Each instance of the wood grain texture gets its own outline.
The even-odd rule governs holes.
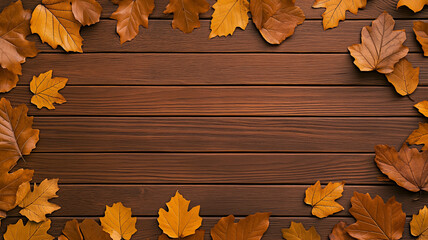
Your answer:
[[[340,24],[341,27],[326,31],[323,30],[321,20],[306,21],[300,26],[296,28],[295,34],[278,46],[274,46],[267,43],[260,34],[251,21],[245,31],[237,30],[232,37],[208,39],[210,20],[201,20],[201,29],[197,29],[191,34],[183,34],[180,30],[172,30],[170,21],[162,20],[152,20],[148,29],[141,29],[140,33],[130,42],[121,45],[118,36],[115,31],[116,22],[112,20],[102,20],[101,22],[89,27],[82,28],[81,34],[84,39],[83,46],[84,53],[93,52],[189,52],[303,52],[307,53],[314,52],[323,52],[348,53],[347,47],[353,44],[360,43],[360,34],[363,27],[371,24],[371,20],[364,20],[346,21]],[[405,29],[407,34],[407,40],[404,44],[409,47],[410,52],[421,52],[422,50],[416,39],[412,29],[413,25],[413,20],[397,20],[395,29]],[[38,36],[32,35],[31,39],[37,41],[37,47],[44,52],[65,52],[60,48],[55,50],[46,44],[41,44]]]
[[[428,13],[424,11],[419,12],[415,14],[407,8],[401,8],[397,11],[396,7],[398,0],[370,0],[367,4],[366,8],[359,11],[357,16],[348,12],[346,14],[347,19],[374,19],[384,11],[386,11],[395,18],[428,18]],[[307,19],[320,19],[323,12],[321,9],[312,9],[313,0],[306,1],[304,0],[300,0],[295,3],[304,11]],[[162,13],[169,1],[167,0],[159,0],[155,3],[156,5],[154,11],[150,17],[153,18],[172,18],[172,15],[166,15]],[[118,8],[108,0],[97,0],[103,8],[102,17],[107,18]],[[38,0],[24,0],[24,8],[34,9],[36,5],[41,2]],[[201,14],[200,18],[211,18],[212,12],[212,8],[208,12]],[[2,0],[0,3],[0,10],[9,4],[10,0]],[[207,0],[211,6],[215,3],[215,0]]]
[[[354,222],[353,218],[347,217],[331,217],[324,219],[320,219],[305,217],[270,217],[270,224],[269,228],[263,237],[263,240],[278,240],[281,236],[281,228],[289,228],[291,221],[302,222],[307,229],[311,226],[316,227],[323,240],[328,240],[328,235],[335,224],[340,221],[344,221],[350,224]],[[157,239],[161,232],[157,224],[156,218],[138,218],[136,226],[138,230],[132,238],[132,240],[138,240]],[[66,222],[73,218],[53,218],[52,227],[50,233],[55,236],[59,236]],[[218,217],[204,217],[201,229],[205,230],[205,239],[211,239],[209,233],[210,229],[215,225],[220,218]],[[410,218],[407,218],[407,222],[404,229],[403,238],[401,239],[413,239],[410,235],[409,226]],[[0,233],[5,232],[5,225],[8,224],[17,222],[17,218],[9,218],[2,221],[2,224]],[[76,218],[80,221],[84,220],[81,218]],[[236,217],[237,221],[242,218]]]
[[[414,103],[396,93],[393,87],[280,87],[276,86],[272,87],[259,86],[251,87],[145,87],[112,87],[83,87],[69,86],[60,92],[67,98],[67,103],[57,108],[54,112],[47,109],[39,110],[34,104],[30,108],[29,115],[83,115],[124,116],[128,115],[141,116],[163,115],[168,116],[256,116],[421,116],[413,106]],[[4,97],[14,100],[13,104],[26,104],[33,94],[25,87],[19,87]],[[412,97],[418,102],[424,100],[428,94],[428,88],[420,87]],[[344,99],[354,99],[349,101]]]
[[[146,183],[189,184],[193,183],[206,184],[220,183],[225,184],[241,183],[250,184],[313,184],[315,179],[322,181],[344,181],[348,184],[384,184],[386,177],[375,167],[374,154],[301,154],[297,153],[283,154],[221,154],[149,153],[34,153],[25,157],[26,161],[20,161],[17,167],[33,169],[37,172],[33,178],[34,182],[40,182],[45,178],[60,178],[62,183]],[[381,183],[379,179],[385,180]]]
[[[421,118],[410,118],[406,117],[392,118],[325,118],[315,117],[311,118],[253,117],[172,117],[168,118],[158,117],[38,117],[35,122],[34,127],[40,129],[40,140],[35,151],[40,152],[372,152],[376,144],[387,144],[399,147],[411,132],[416,129]]]
[[[40,54],[36,58],[28,60],[23,66],[23,74],[20,78],[19,85],[28,85],[32,77],[52,69],[55,76],[68,77],[69,81],[67,86],[76,85],[224,85],[380,85],[391,86],[387,81],[385,76],[376,72],[360,72],[353,62],[352,57],[348,54],[211,54],[129,54],[125,53],[91,54]],[[407,57],[414,67],[420,67],[420,85],[428,85],[428,68],[424,67],[426,60],[421,53],[413,53]]]

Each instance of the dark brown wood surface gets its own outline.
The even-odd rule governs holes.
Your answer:
[[[66,53],[60,48],[54,50],[35,35],[30,36],[41,50],[40,54],[23,65],[23,73],[16,89],[0,96],[10,99],[13,105],[27,104],[30,115],[35,116],[34,126],[41,131],[37,149],[16,167],[35,169],[34,181],[39,182],[46,178],[60,178],[59,198],[52,200],[63,208],[52,215],[51,235],[58,236],[66,221],[71,219],[96,218],[102,216],[106,206],[119,201],[132,208],[134,215],[138,217],[136,233],[132,240],[156,239],[160,232],[156,220],[157,213],[177,190],[192,201],[191,206],[200,205],[206,239],[210,239],[208,230],[222,217],[231,214],[241,217],[260,211],[272,211],[271,224],[263,240],[281,239],[281,229],[289,226],[291,221],[302,222],[306,227],[315,226],[324,240],[338,221],[354,222],[348,211],[353,191],[381,195],[385,200],[395,195],[409,218],[427,203],[428,195],[408,192],[387,179],[376,167],[374,161],[374,145],[385,143],[399,148],[420,122],[427,122],[413,106],[414,102],[397,94],[383,75],[375,72],[359,72],[347,50],[348,45],[360,42],[360,30],[385,10],[396,18],[396,29],[405,29],[410,52],[407,57],[415,67],[420,67],[420,85],[412,97],[415,101],[428,100],[428,65],[412,30],[413,20],[428,19],[428,10],[416,14],[404,7],[396,9],[397,0],[369,0],[366,8],[355,15],[348,12],[346,21],[327,31],[322,30],[322,9],[311,9],[312,0],[297,0],[296,4],[304,10],[307,20],[296,29],[296,34],[278,46],[271,46],[264,41],[251,21],[245,31],[237,30],[232,37],[208,39],[211,11],[201,15],[201,28],[188,35],[171,28],[171,16],[162,13],[169,0],[156,0],[156,8],[149,22],[149,29],[140,28],[140,34],[132,41],[121,45],[115,30],[116,21],[108,18],[117,7],[108,0],[98,0],[104,8],[101,23],[81,29],[84,54]],[[324,220],[310,216],[311,208],[303,203],[305,189],[319,179],[324,185],[330,181],[346,181],[344,196],[339,201],[346,209]],[[69,78],[68,84],[61,92],[68,102],[51,111],[38,109],[30,103],[29,83],[33,77],[51,69],[56,76]],[[1,234],[6,225],[17,221],[19,214],[15,209],[1,225]],[[33,9],[41,0],[23,0],[25,7]],[[412,239],[407,223],[403,239]],[[10,0],[0,1],[0,10],[8,5]]]

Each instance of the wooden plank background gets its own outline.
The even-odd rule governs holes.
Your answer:
[[[35,127],[41,129],[40,140],[35,151],[17,166],[35,169],[34,181],[39,182],[45,178],[60,178],[60,198],[52,200],[63,208],[51,216],[53,223],[51,234],[58,236],[66,221],[73,218],[97,218],[103,214],[106,205],[119,201],[132,208],[138,219],[135,240],[156,239],[160,232],[156,222],[157,210],[178,190],[195,205],[201,205],[201,214],[204,218],[202,229],[209,230],[219,218],[231,214],[241,217],[260,211],[272,211],[271,225],[263,240],[281,239],[280,229],[288,227],[291,221],[303,222],[307,228],[314,224],[324,240],[338,221],[354,222],[348,212],[350,199],[354,191],[378,194],[385,199],[396,195],[409,219],[428,201],[428,196],[410,193],[389,182],[373,163],[375,144],[388,144],[399,147],[424,118],[414,109],[410,100],[399,96],[382,75],[375,72],[363,73],[354,66],[346,46],[360,42],[360,30],[385,10],[396,18],[396,29],[405,29],[407,34],[408,58],[415,66],[421,67],[420,86],[412,97],[418,101],[428,99],[428,67],[412,30],[413,20],[428,18],[427,10],[416,14],[405,8],[395,9],[397,0],[372,0],[356,15],[347,12],[347,20],[334,29],[323,31],[321,15],[324,9],[311,9],[312,0],[297,0],[296,4],[304,10],[307,20],[296,29],[296,34],[277,47],[266,44],[250,20],[246,31],[237,30],[232,37],[208,39],[211,11],[201,15],[201,28],[188,35],[171,28],[171,15],[161,14],[168,1],[158,0],[147,29],[140,28],[140,34],[132,41],[121,45],[115,30],[115,21],[108,18],[116,7],[108,0],[99,0],[104,9],[100,24],[82,28],[84,54],[66,53],[60,48],[55,50],[40,42],[38,36],[30,36],[41,50],[40,54],[23,65],[23,73],[17,88],[0,96],[9,98],[13,105],[26,103],[35,119]],[[304,190],[318,179],[324,183],[346,180],[344,196],[338,201],[347,209],[325,219],[318,219],[310,215],[311,208],[303,203]],[[68,101],[53,111],[39,110],[30,103],[29,83],[32,77],[51,69],[58,76],[70,78],[67,87],[61,91]],[[20,214],[13,210],[8,218],[2,222],[1,232],[5,231],[5,224],[15,223]],[[41,0],[23,0],[24,7],[33,9]],[[403,239],[411,239],[407,224]],[[0,9],[8,5],[10,0],[0,1]]]

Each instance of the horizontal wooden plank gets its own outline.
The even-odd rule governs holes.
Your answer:
[[[174,117],[167,118],[162,117],[37,117],[34,126],[41,130],[40,139],[36,152],[162,152],[373,152],[375,144],[387,144],[399,147],[407,137],[418,125],[422,118],[410,118],[406,117],[390,118],[342,118],[338,117],[328,118],[314,117],[304,118],[292,117],[288,118],[278,117],[273,118],[265,117]]]
[[[374,72],[360,72],[353,62],[352,57],[348,54],[139,54],[111,53],[100,54],[41,54],[33,59],[29,59],[23,66],[23,74],[20,78],[20,85],[28,85],[32,77],[53,68],[55,76],[69,77],[68,86],[73,85],[253,85],[270,85],[274,84],[289,85],[383,85],[390,86],[384,75]],[[422,54],[408,54],[408,58],[415,67],[420,66],[420,85],[428,85],[428,68],[424,67],[427,63]]]
[[[270,217],[270,224],[269,228],[262,238],[264,240],[275,240],[282,239],[281,229],[290,227],[291,221],[303,223],[307,230],[310,226],[315,226],[317,231],[321,235],[321,239],[327,240],[332,228],[340,221],[344,221],[350,224],[354,222],[354,219],[349,217],[331,217],[323,219],[318,219],[314,217],[311,218],[307,217]],[[156,218],[153,217],[149,218],[138,218],[136,226],[138,231],[133,235],[132,240],[138,240],[157,239],[161,233]],[[59,236],[62,230],[65,225],[66,221],[73,219],[71,218],[55,217],[57,218],[52,218],[52,226],[49,233],[55,236]],[[220,218],[216,217],[204,217],[202,225],[200,229],[205,230],[205,239],[211,239],[210,235],[210,229],[217,223]],[[5,229],[8,224],[13,224],[17,222],[17,218],[13,217],[2,220],[2,224],[0,229],[0,233],[6,232]],[[410,236],[409,227],[410,218],[407,218],[407,223],[406,223],[402,239],[414,239]],[[80,222],[84,220],[81,218],[77,218]],[[236,221],[241,218],[237,217]]]
[[[139,216],[157,216],[159,208],[164,207],[177,190],[186,198],[191,200],[191,206],[201,205],[200,214],[204,216],[221,216],[230,214],[247,216],[255,211],[271,212],[276,216],[311,216],[311,207],[304,203],[304,194],[309,185],[261,185],[257,186],[249,185],[123,185],[86,185],[60,185],[59,198],[51,200],[61,206],[61,210],[54,212],[54,216],[98,216],[103,215],[106,205],[120,201],[127,206],[132,208],[133,214]],[[386,200],[393,196],[403,205],[403,210],[409,217],[423,207],[428,199],[428,195],[422,195],[418,201],[413,200],[418,197],[420,193],[413,193],[394,185],[386,186],[350,186],[345,186],[343,197],[337,200],[345,209],[333,216],[349,216],[350,200],[354,192],[370,193],[372,197],[378,195]],[[14,210],[9,213],[10,216],[18,216],[18,210]]]
[[[350,184],[378,184],[385,183],[386,177],[376,168],[373,160],[375,154],[234,154],[218,154],[132,153],[33,153],[25,158],[26,162],[20,161],[17,168],[23,167],[35,170],[36,174],[33,179],[37,182],[41,182],[45,178],[60,178],[62,183],[166,183],[170,184],[211,183],[280,184],[312,184],[315,179],[325,182],[332,181],[345,181]]]
[[[366,9],[360,10],[357,15],[352,14],[349,12],[346,13],[346,19],[370,19],[380,15],[383,11],[387,11],[395,18],[428,18],[428,14],[425,10],[415,14],[407,8],[403,7],[397,10],[396,7],[398,0],[372,0],[367,3]],[[300,7],[304,12],[307,19],[320,19],[324,9],[315,9],[311,8],[313,1],[307,1],[301,0],[296,2],[296,5]],[[150,18],[172,18],[172,15],[166,15],[162,13],[169,1],[167,0],[159,0],[155,2],[156,6]],[[102,17],[107,18],[118,8],[108,0],[97,0],[103,8]],[[41,2],[37,0],[24,0],[24,8],[32,9]],[[212,9],[206,13],[201,14],[201,18],[211,18],[212,13]],[[0,2],[0,9],[4,8],[11,0],[5,0]],[[207,0],[211,6],[217,1],[214,0]]]
[[[121,45],[118,36],[115,31],[115,26],[116,22],[112,20],[103,20],[99,23],[88,28],[83,28],[81,32],[84,39],[83,48],[83,52],[204,52],[303,52],[307,53],[314,52],[333,52],[348,53],[347,47],[353,44],[360,43],[360,32],[363,27],[371,24],[371,20],[366,20],[346,21],[341,23],[340,27],[329,31],[323,31],[321,20],[309,20],[297,28],[295,34],[278,46],[274,46],[267,43],[262,37],[254,25],[250,22],[245,31],[237,30],[232,37],[209,39],[209,20],[205,20],[201,21],[201,28],[196,30],[191,34],[185,34],[178,30],[172,29],[170,21],[162,20],[151,20],[149,29],[141,29],[140,34],[130,42]],[[405,29],[407,34],[407,40],[404,44],[409,47],[411,52],[421,52],[422,50],[416,39],[412,29],[413,25],[413,20],[396,20],[396,29]],[[37,47],[46,52],[65,52],[59,47],[54,51],[49,45],[41,43],[38,36],[32,35],[31,39],[37,41]]]
[[[396,93],[393,87],[282,87],[275,86],[271,87],[180,87],[139,87],[134,86],[126,87],[111,86],[107,87],[92,87],[70,86],[61,91],[68,101],[67,103],[57,107],[55,111],[45,109],[39,111],[35,105],[30,106],[30,115],[90,115],[117,116],[121,115],[146,116],[162,115],[169,116],[220,116],[224,115],[233,116],[366,116],[420,116],[417,110],[413,107],[414,103]],[[28,103],[32,95],[27,86],[22,86],[3,96],[13,100],[15,104]],[[428,87],[420,87],[413,97],[418,101],[425,100],[428,93]]]

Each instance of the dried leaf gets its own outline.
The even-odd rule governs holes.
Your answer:
[[[115,12],[111,16],[112,19],[118,20],[116,30],[120,37],[121,44],[127,41],[131,41],[133,39],[138,35],[139,31],[139,26],[141,25],[146,28],[148,28],[148,16],[152,13],[155,6],[154,0],[122,0],[118,2],[119,6]]]
[[[401,7],[402,6],[406,6],[412,10],[414,13],[418,12],[422,10],[427,3],[428,5],[428,0],[400,0],[397,4],[397,8]]]
[[[40,223],[36,223],[29,221],[24,225],[22,220],[20,219],[16,224],[12,224],[8,225],[6,233],[4,235],[4,240],[51,240],[55,238],[47,233],[50,228],[51,224],[50,220]]]
[[[170,0],[169,4],[166,7],[164,14],[174,13],[173,21],[172,22],[172,26],[175,30],[177,28],[186,33],[190,33],[196,28],[200,28],[199,14],[204,13],[208,11],[210,7],[209,3],[205,0]]]
[[[308,230],[305,229],[302,223],[299,223],[291,222],[290,228],[286,229],[282,229],[283,238],[287,240],[319,240],[321,239],[315,228],[313,226]]]
[[[162,208],[159,209],[159,216],[157,219],[159,223],[159,227],[163,230],[163,232],[171,238],[183,238],[195,234],[195,230],[201,227],[202,219],[199,215],[200,206],[193,207],[189,212],[188,208],[190,201],[187,200],[177,191],[174,197],[166,204],[169,211],[167,212]]]
[[[272,213],[256,213],[245,217],[247,218],[242,219],[237,223],[235,223],[235,216],[231,215],[221,218],[215,226],[211,230],[211,235],[213,240],[260,240],[268,228],[269,226],[269,218]]]
[[[59,190],[58,183],[58,179],[52,179],[50,180],[46,179],[41,182],[39,186],[34,182],[34,188],[32,193],[30,190],[30,183],[24,183],[24,187],[27,193],[25,197],[19,205],[22,209],[21,208],[20,214],[27,217],[30,221],[39,222],[48,220],[47,219],[45,214],[49,214],[61,208],[57,205],[49,202],[47,200],[58,197],[55,193]]]
[[[75,19],[80,22],[80,24],[84,25],[88,25],[88,26],[96,23],[99,22],[102,10],[102,8],[100,4],[95,0],[72,0],[72,12],[74,16]]]
[[[395,64],[393,72],[386,74],[388,81],[394,86],[396,91],[401,95],[404,96],[412,94],[416,89],[418,85],[419,81],[419,67],[413,68],[412,64],[405,58],[402,58],[399,62]]]
[[[0,13],[0,63],[2,68],[6,68],[12,73],[21,75],[21,63],[25,63],[26,57],[35,57],[38,52],[34,42],[31,42],[25,39],[30,33],[29,24],[31,16],[31,10],[24,10],[21,0],[11,3],[11,4]]]
[[[377,19],[372,22],[372,26],[367,26],[362,29],[361,36],[361,44],[355,44],[347,48],[355,59],[354,64],[362,71],[369,71],[376,70],[381,73],[387,74],[392,72],[396,63],[402,58],[406,56],[409,50],[409,49],[402,44],[406,39],[405,30],[394,30],[395,21],[388,13],[384,12]]]
[[[299,7],[295,6],[295,0],[252,0],[250,3],[250,8],[254,24],[256,25],[264,39],[271,44],[279,44],[294,33],[295,28],[305,20],[305,16],[303,12]]]
[[[367,4],[367,0],[316,0],[312,8],[326,8],[325,12],[322,14],[323,18],[323,26],[324,30],[331,28],[337,27],[341,20],[345,20],[346,12],[347,10],[356,15],[359,8],[365,8],[366,4]]]
[[[31,99],[31,103],[35,104],[39,109],[45,107],[49,109],[55,109],[53,103],[61,104],[66,102],[66,100],[58,91],[63,88],[64,88],[68,80],[67,78],[58,77],[52,78],[52,70],[41,74],[37,77],[33,75],[33,79],[30,83],[30,90],[35,94]]]
[[[428,209],[425,205],[424,208],[419,210],[419,214],[417,215],[414,214],[410,223],[411,234],[416,237],[419,237],[416,239],[420,240],[424,240],[428,239]]]
[[[58,240],[84,240],[80,230],[79,224],[77,220],[76,219],[72,219],[74,220],[67,221],[64,228],[62,232],[65,235],[58,237]]]
[[[354,192],[354,195],[351,199],[352,206],[349,211],[353,216],[358,221],[345,229],[351,236],[360,240],[384,239],[387,240],[396,240],[401,239],[406,219],[406,215],[402,210],[402,204],[397,202],[394,197],[390,198],[386,204],[381,197],[377,196],[373,199],[372,199],[369,194],[365,194]]]
[[[329,236],[329,239],[332,240],[354,240],[354,238],[349,235],[345,230],[346,226],[347,228],[347,223],[346,223],[342,221],[335,225],[332,231]]]
[[[407,142],[412,145],[414,144],[417,145],[424,145],[422,148],[422,150],[428,150],[428,123],[419,123],[419,128],[413,131],[406,141]]]
[[[35,148],[39,138],[39,130],[32,128],[33,121],[33,117],[27,117],[28,108],[23,104],[13,109],[8,99],[2,98],[0,102],[0,164],[6,161],[12,161],[13,165],[24,155],[28,155]]]
[[[414,107],[416,107],[419,111],[421,113],[426,117],[428,117],[428,101],[424,101],[420,102],[414,105]]]
[[[424,56],[428,56],[428,23],[426,23],[422,21],[414,21],[413,30],[416,36],[416,38],[421,45],[422,47],[424,52]]]
[[[204,236],[205,232],[204,230],[196,230],[196,233],[187,237],[180,239],[181,240],[204,240]],[[161,234],[158,238],[158,240],[172,240],[172,238],[170,238],[165,234]]]
[[[121,202],[118,203],[114,203],[112,207],[106,206],[105,216],[100,218],[101,224],[105,232],[109,233],[111,238],[114,240],[119,240],[123,239],[127,240],[131,239],[132,235],[138,230],[135,227],[137,218],[131,217],[132,215],[131,208],[125,208]]]
[[[241,27],[244,31],[248,23],[248,18],[249,4],[247,0],[217,0],[217,2],[212,6],[215,10],[212,16],[211,25],[211,32],[209,36],[211,38],[218,36],[225,36],[232,35],[237,27]]]
[[[63,234],[57,240],[112,240],[109,235],[109,234],[103,231],[102,227],[98,224],[92,219],[85,219],[80,225],[76,219],[67,222],[62,232]]]
[[[43,42],[47,42],[52,48],[56,49],[59,44],[65,51],[83,52],[81,47],[83,39],[80,35],[80,29],[81,25],[74,17],[72,10],[71,0],[41,0],[44,5],[40,4],[34,9],[31,20],[31,31],[38,34]]]
[[[344,210],[343,206],[334,201],[342,196],[344,183],[345,182],[337,182],[335,183],[329,182],[327,186],[322,189],[321,186],[320,181],[317,181],[316,183],[308,188],[305,193],[306,195],[305,200],[304,200],[306,204],[313,206],[312,214],[320,218],[326,217],[340,211]]]
[[[0,93],[2,93],[7,92],[16,87],[17,83],[19,80],[18,75],[12,72],[5,68],[0,67]]]

